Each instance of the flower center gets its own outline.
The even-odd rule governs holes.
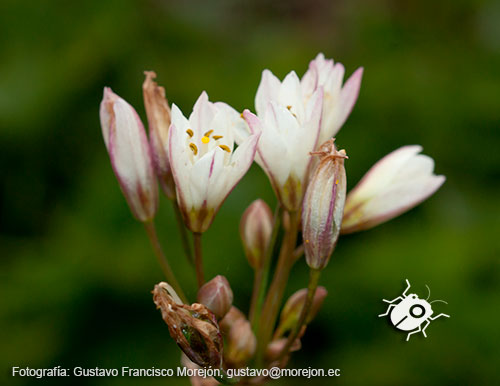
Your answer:
[[[202,135],[201,141],[202,145],[208,145],[211,139],[215,140],[217,146],[228,153],[231,153],[231,149],[227,145],[223,144],[219,144],[218,141],[224,137],[221,135],[211,135],[215,130],[209,130]],[[194,155],[198,155],[198,147],[195,143],[191,142],[188,145]],[[192,129],[187,129],[186,132],[190,138],[194,138],[194,133]],[[202,146],[202,154],[207,150],[207,146]]]

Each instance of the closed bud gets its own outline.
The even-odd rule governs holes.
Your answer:
[[[231,308],[233,300],[233,293],[227,280],[224,276],[219,275],[214,278],[205,284],[199,289],[197,297],[199,303],[205,305],[208,309],[214,313],[218,320],[221,320]]]
[[[146,78],[143,84],[143,94],[145,107],[148,120],[150,141],[155,169],[159,179],[162,190],[167,197],[171,199],[175,199],[175,185],[170,165],[168,154],[168,133],[171,122],[171,111],[167,100],[165,96],[165,89],[157,84],[154,80],[157,75],[151,71],[145,71]]]
[[[255,353],[257,342],[249,321],[245,319],[238,319],[231,328],[227,337],[227,348],[225,358],[228,364],[234,367],[243,367],[247,362]]]
[[[228,334],[231,328],[237,321],[241,319],[246,320],[246,318],[244,314],[240,310],[233,306],[232,306],[228,312],[226,314],[223,319],[219,321],[219,323],[220,329],[223,334]]]
[[[268,245],[272,234],[273,226],[273,216],[270,208],[263,200],[259,199],[253,202],[244,212],[240,222],[240,234],[245,251],[246,256],[251,266],[256,269],[262,265]]]
[[[156,176],[154,172],[153,162],[149,145],[143,124],[133,107],[117,95],[109,88],[105,88],[103,99],[100,106],[100,119],[105,144],[109,154],[113,170],[119,182],[122,191],[134,216],[140,221],[145,222],[153,219],[156,213],[158,202],[158,192]]]
[[[346,192],[346,177],[344,165],[344,160],[347,156],[344,150],[336,151],[333,138],[323,144],[318,151],[310,154],[319,156],[319,161],[314,170],[313,175],[309,183],[303,205],[302,216],[302,225],[306,262],[313,269],[322,269],[327,265],[338,238],[342,222]]]
[[[211,366],[218,369],[222,367],[223,349],[223,342],[215,316],[208,308],[201,304],[195,303],[190,306],[179,303],[172,295],[172,288],[163,282],[156,285],[153,291],[153,299],[157,307],[162,312],[162,316],[168,327],[171,337],[175,340],[177,344],[190,360],[201,367],[207,367]]]
[[[281,338],[272,341],[267,347],[266,352],[266,359],[268,362],[272,362],[278,358],[287,344],[288,338]],[[293,352],[297,351],[301,349],[301,342],[299,338],[294,341],[288,352]]]
[[[297,323],[299,319],[307,297],[307,289],[301,289],[293,294],[287,301],[284,306],[280,316],[280,321],[275,336],[280,337],[289,330],[293,329]],[[310,310],[306,320],[305,324],[309,324],[314,319],[322,305],[323,302],[328,293],[324,287],[318,286],[316,290]]]

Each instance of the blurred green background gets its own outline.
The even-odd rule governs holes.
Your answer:
[[[420,144],[436,162],[436,173],[447,175],[447,182],[431,199],[405,215],[370,231],[342,238],[321,282],[330,292],[319,315],[305,335],[302,350],[291,360],[294,367],[341,368],[340,379],[311,379],[310,384],[367,385],[500,385],[500,279],[499,242],[500,2],[487,0],[407,1],[387,0],[297,1],[161,1],[91,0],[83,2],[3,0],[0,4],[0,357],[2,385],[68,384],[68,379],[11,378],[10,366],[49,367],[177,367],[180,355],[153,303],[150,292],[162,276],[142,227],[132,219],[111,169],[101,134],[97,110],[106,85],[134,105],[145,120],[141,87],[144,70],[155,70],[170,100],[188,112],[201,91],[206,89],[212,101],[223,100],[239,110],[252,106],[262,69],[269,68],[282,79],[293,68],[301,76],[318,51],[343,63],[349,76],[359,65],[366,69],[357,106],[336,139],[351,157],[346,164],[350,188],[377,159],[404,144]],[[262,197],[272,206],[276,203],[264,173],[255,165],[226,201],[204,240],[206,275],[225,274],[232,285],[236,305],[246,311],[252,284],[251,270],[244,258],[237,230],[240,215],[252,200]],[[435,305],[452,318],[431,323],[427,339],[416,335],[406,344],[404,335],[376,316],[386,308],[380,299],[397,297],[407,277],[418,294],[426,295],[425,283],[431,287],[433,299],[446,299],[450,305]],[[174,267],[190,296],[194,297],[195,279],[182,254],[170,204],[162,199],[158,220],[160,233]],[[188,379],[74,378],[71,385],[137,385],[188,384]],[[306,285],[308,271],[302,261],[294,268],[288,294]],[[275,384],[304,384],[302,379],[285,379]]]

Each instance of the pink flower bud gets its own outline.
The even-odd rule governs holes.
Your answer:
[[[246,256],[251,266],[256,269],[261,266],[271,237],[273,226],[273,216],[270,208],[263,200],[259,199],[253,202],[245,211],[242,216],[240,223],[240,234],[245,251]]]
[[[282,352],[286,345],[289,338],[279,338],[281,339],[273,340],[267,347],[265,356],[267,361],[272,362],[277,359]],[[294,341],[288,352],[293,352],[297,351],[301,349],[301,342],[299,338]]]
[[[225,357],[227,363],[234,367],[243,367],[247,362],[255,353],[257,343],[255,335],[254,335],[249,321],[245,319],[238,319],[231,328],[227,337],[227,349]]]
[[[347,156],[344,150],[336,151],[333,138],[323,144],[317,152],[311,153],[320,157],[308,186],[303,205],[302,218],[303,237],[307,264],[314,269],[322,269],[327,265],[339,235],[344,208],[346,192],[346,178],[344,164],[344,160]]]
[[[222,319],[231,308],[233,299],[233,293],[227,280],[224,276],[219,275],[214,278],[205,284],[199,289],[197,298],[199,303],[205,305],[208,309],[214,313],[218,320]]]
[[[167,100],[165,96],[165,89],[157,84],[154,80],[157,74],[151,71],[145,71],[146,78],[143,84],[143,94],[145,107],[148,120],[150,141],[155,169],[159,179],[162,190],[167,197],[171,199],[175,199],[175,185],[168,156],[168,133],[171,122],[171,111]]]
[[[158,204],[158,191],[156,177],[154,171],[150,148],[143,125],[135,110],[124,100],[112,92],[111,88],[104,88],[104,95],[100,108],[100,116],[103,135],[114,172],[119,182],[122,191],[134,216],[139,220],[145,222],[154,218]]]
[[[301,289],[293,294],[287,301],[281,313],[278,328],[275,336],[280,337],[285,333],[295,327],[295,326],[299,319],[307,297],[307,289]],[[324,300],[328,293],[324,287],[320,286],[316,290],[313,300],[313,302],[306,320],[306,324],[308,324],[314,319],[322,305]]]
[[[233,306],[232,306],[228,312],[226,314],[222,320],[220,320],[219,324],[221,331],[224,335],[228,334],[233,325],[240,319],[242,319],[246,320],[246,318],[244,314],[240,310]]]

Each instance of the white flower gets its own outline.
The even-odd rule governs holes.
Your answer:
[[[354,106],[358,97],[363,71],[362,67],[358,68],[342,86],[345,71],[344,66],[340,63],[334,63],[333,59],[325,59],[324,55],[320,52],[314,60],[310,62],[308,71],[304,75],[301,81],[303,96],[307,101],[318,87],[322,87],[324,91],[323,104],[323,110],[320,135],[318,144],[322,144],[327,140],[335,136],[347,119]]]
[[[304,101],[300,81],[295,72],[290,72],[281,83],[269,70],[264,70],[255,100],[255,105],[257,116],[246,110],[243,114],[252,133],[262,133],[257,150],[256,161],[264,170],[268,176],[279,200],[287,210],[295,211],[300,208],[304,191],[311,158],[309,153],[315,149],[319,134],[323,92],[320,88],[313,92],[307,102]],[[249,135],[246,126],[238,126],[236,141],[240,142]]]
[[[169,154],[170,162],[177,189],[178,202],[187,225],[191,231],[200,233],[208,229],[217,211],[227,196],[251,166],[255,155],[259,134],[250,135],[233,151],[234,143],[233,136],[234,126],[245,123],[237,112],[229,106],[223,103],[210,103],[207,95],[204,91],[198,99],[188,120],[176,105],[172,104],[172,122],[169,132]]]
[[[433,174],[434,162],[432,158],[418,153],[422,152],[422,147],[417,145],[405,146],[387,155],[376,163],[365,175],[353,190],[347,196],[341,233],[349,233],[370,228],[395,217],[412,208],[432,195],[445,181],[445,176]]]
[[[152,157],[150,148],[143,124],[133,107],[117,95],[109,88],[105,88],[103,99],[100,106],[100,119],[104,139],[110,158],[113,169],[132,212],[137,219],[144,222],[152,220],[156,212],[158,204],[158,190],[156,176],[154,172]]]

